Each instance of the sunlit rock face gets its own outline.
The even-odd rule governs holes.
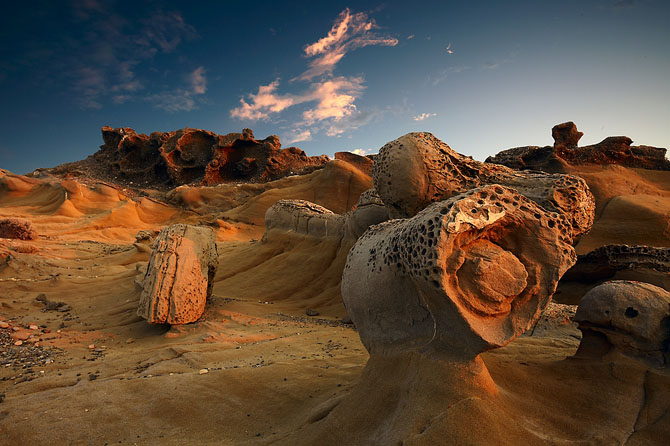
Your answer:
[[[443,200],[474,188],[490,184],[498,184],[512,188],[547,210],[565,215],[571,227],[571,237],[576,238],[587,232],[593,223],[595,208],[595,201],[584,180],[570,175],[515,171],[504,166],[479,162],[455,152],[446,144],[429,133],[422,132],[408,134],[388,143],[380,149],[373,168],[375,187],[384,203],[389,207],[392,217],[399,218],[411,217],[431,203]]]
[[[487,158],[486,163],[503,165],[516,169],[529,169],[553,172],[565,172],[565,165],[579,165],[592,164],[603,165],[614,164],[628,167],[658,170],[670,170],[670,162],[666,157],[666,149],[644,145],[634,146],[632,139],[626,136],[610,136],[596,144],[578,147],[578,142],[583,135],[572,121],[556,125],[552,128],[553,146],[526,146],[507,149],[500,152],[494,156]]]
[[[153,242],[151,255],[142,284],[142,291],[137,314],[145,319],[150,323],[185,324],[197,321],[203,314],[208,296],[211,294],[212,283],[218,263],[218,258],[214,232],[211,228],[181,224],[174,224],[163,229]]]
[[[307,173],[324,166],[330,160],[326,155],[310,157],[297,147],[281,148],[279,137],[272,135],[262,140],[256,140],[251,129],[244,129],[242,133],[230,133],[222,136],[207,130],[187,128],[169,132],[154,132],[149,135],[139,134],[130,128],[120,128],[102,127],[104,145],[94,156],[99,163],[121,178],[154,185],[178,185],[194,183],[209,185],[233,181],[266,182],[289,175]]]
[[[389,221],[370,228],[350,251],[342,282],[343,298],[348,311],[359,330],[362,341],[372,355],[384,355],[411,350],[464,360],[472,360],[483,351],[504,345],[525,331],[548,302],[561,276],[577,259],[571,244],[571,226],[565,216],[547,211],[514,190],[503,186],[485,186],[430,205],[412,218]]]
[[[640,360],[654,367],[667,367],[670,362],[670,292],[662,288],[647,283],[628,281],[610,281],[594,288],[582,298],[575,316],[583,335],[577,357],[593,357],[600,358],[615,351]]]

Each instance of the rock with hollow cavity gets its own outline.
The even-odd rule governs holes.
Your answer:
[[[409,350],[472,361],[480,352],[505,345],[525,331],[548,303],[560,277],[577,259],[571,244],[571,226],[564,215],[546,211],[513,189],[497,185],[481,187],[431,205],[410,219],[393,220],[371,227],[358,241],[350,251],[342,280],[342,295],[349,314],[359,330],[361,340],[372,355],[389,355]]]
[[[582,298],[575,316],[583,335],[577,357],[601,357],[615,350],[632,357],[638,358],[651,365],[659,367],[666,367],[670,361],[670,292],[650,284],[630,281],[610,281],[592,289]]]
[[[212,283],[218,263],[218,257],[215,240],[215,234],[212,228],[182,224],[176,224],[164,228],[153,242],[151,255],[142,284],[142,290],[137,314],[151,323],[186,324],[197,321],[203,314],[207,298],[211,293]]]
[[[498,184],[511,187],[549,211],[565,215],[570,223],[572,239],[588,232],[593,222],[595,209],[595,200],[583,179],[570,175],[515,171],[504,166],[482,163],[453,151],[449,146],[427,132],[406,134],[382,147],[373,167],[373,176],[375,187],[383,201],[388,206],[392,218],[405,218],[415,215],[431,203],[443,200],[474,188],[490,184]]]

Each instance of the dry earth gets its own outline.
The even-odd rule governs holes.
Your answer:
[[[275,231],[264,236],[263,217],[267,208],[281,198],[306,199],[339,213],[349,211],[372,182],[369,176],[342,161],[332,161],[325,169],[264,184],[232,184],[203,188],[183,186],[169,193],[131,190],[85,178],[32,178],[0,172],[0,217],[29,218],[40,236],[34,241],[0,240],[0,444],[153,445],[213,444],[234,445],[299,444],[338,444],[338,438],[318,439],[314,428],[358,381],[369,357],[352,325],[341,322],[346,315],[338,287],[348,248],[335,241]],[[579,345],[580,333],[563,313],[554,309],[532,332],[503,348],[482,355],[500,393],[504,409],[482,406],[479,419],[460,419],[458,407],[447,407],[438,415],[450,417],[455,428],[446,444],[550,444],[561,445],[666,444],[670,436],[670,374],[624,358],[615,362],[570,359]],[[135,242],[138,230],[154,231],[175,221],[209,225],[216,229],[220,261],[212,297],[200,322],[183,326],[151,326],[136,315],[139,294],[134,281],[146,266],[151,251],[147,241]],[[612,166],[580,166],[573,171],[587,180],[597,199],[597,222],[576,247],[581,254],[610,242],[670,246],[670,173]],[[435,444],[429,419],[405,444]],[[484,422],[497,438],[481,439],[477,431]],[[318,310],[318,316],[305,316],[306,309]]]

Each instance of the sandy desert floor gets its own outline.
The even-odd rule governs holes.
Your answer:
[[[0,444],[164,445],[201,444],[248,445],[283,444],[338,444],[337,438],[318,440],[318,425],[357,383],[369,357],[353,325],[341,322],[346,313],[339,294],[339,279],[349,247],[332,240],[270,232],[265,235],[262,220],[265,210],[279,198],[307,199],[344,213],[371,184],[369,177],[339,161],[324,169],[302,177],[289,177],[273,183],[241,187],[183,188],[172,192],[171,201],[147,191],[141,197],[115,186],[76,180],[43,180],[4,173],[0,190],[0,215],[31,219],[40,236],[37,241],[0,240],[0,346]],[[615,361],[591,361],[572,358],[582,335],[569,321],[547,318],[535,330],[504,347],[482,355],[499,392],[501,406],[483,410],[483,419],[464,419],[451,444],[482,444],[477,432],[485,422],[487,432],[498,433],[487,444],[552,444],[561,445],[664,444],[670,433],[670,375],[666,369],[650,369],[623,356]],[[149,259],[150,244],[134,241],[138,230],[154,230],[176,221],[209,224],[217,229],[219,262],[213,293],[201,321],[183,326],[152,326],[136,315],[139,293],[135,283]],[[598,200],[598,222],[577,247],[580,254],[607,243],[640,243],[669,247],[670,177],[665,173],[616,168],[581,169]],[[429,424],[402,444],[434,444]],[[49,309],[48,302],[65,302],[60,308]],[[305,316],[307,308],[317,309],[319,316]]]

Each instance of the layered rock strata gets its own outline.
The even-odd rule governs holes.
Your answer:
[[[185,324],[197,321],[203,314],[207,298],[211,293],[212,283],[218,264],[218,258],[214,232],[211,228],[181,224],[174,224],[163,229],[152,244],[152,250],[147,269],[142,282],[142,290],[137,313],[150,323]]]

